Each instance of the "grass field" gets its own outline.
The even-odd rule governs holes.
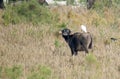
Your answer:
[[[120,9],[118,8],[103,8],[102,12],[98,12],[95,10],[86,10],[84,7],[80,8],[72,8],[69,6],[58,7],[60,6],[51,8],[50,9],[52,13],[56,13],[58,16],[58,20],[59,22],[55,24],[44,24],[34,25],[30,23],[11,24],[5,25],[1,23],[3,23],[3,19],[1,18],[0,21],[0,79],[119,79],[120,77],[120,44],[120,30],[120,15],[119,13]],[[93,38],[93,48],[88,55],[85,55],[85,52],[79,52],[77,56],[73,57],[71,56],[71,52],[68,46],[64,40],[61,35],[58,34],[58,31],[62,28],[59,28],[59,26],[71,28],[72,32],[81,32],[80,27],[81,23],[87,26],[87,30],[92,34]],[[115,41],[110,40],[111,36],[119,39]],[[0,17],[2,17],[3,16],[1,16],[3,12],[1,9],[0,13]],[[68,26],[64,26],[64,22],[66,25]]]

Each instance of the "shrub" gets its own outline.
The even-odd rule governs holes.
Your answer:
[[[15,6],[8,5],[5,10],[3,17],[4,21],[4,24],[7,25],[11,23],[13,24],[20,23],[24,23],[29,22],[34,24],[45,23],[49,23],[53,21],[51,20],[53,17],[53,16],[49,9],[45,6],[40,5],[37,1],[38,0],[31,0],[27,2],[23,1],[22,3]]]

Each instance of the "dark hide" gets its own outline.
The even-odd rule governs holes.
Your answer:
[[[95,0],[87,0],[87,9],[93,8],[92,7],[94,4]]]
[[[63,29],[62,31],[62,35],[65,40],[68,44],[71,50],[72,55],[77,55],[78,53],[78,51],[85,51],[85,53],[88,53],[88,49],[92,48],[92,38],[90,34],[91,33],[79,33],[69,34],[72,32],[68,29]]]
[[[5,7],[3,1],[4,0],[0,0],[0,9],[6,8]]]

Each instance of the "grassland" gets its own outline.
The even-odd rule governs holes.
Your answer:
[[[86,10],[86,8],[82,7],[81,8],[77,8],[69,6],[65,6],[61,7],[58,6],[56,7],[49,8],[52,13],[57,15],[56,16],[57,21],[49,23],[44,23],[36,24],[28,23],[9,24],[5,24],[3,19],[2,16],[4,13],[3,9],[0,12],[0,18],[1,16],[0,23],[0,79],[119,79],[120,77],[120,44],[120,30],[120,13],[119,15],[120,8],[116,7],[113,7],[109,8],[105,7],[101,10],[96,10],[92,9],[90,10]],[[66,27],[71,28],[72,32],[76,32],[77,31],[81,32],[80,27],[81,23],[87,26],[87,30],[92,33],[93,39],[93,48],[87,56],[84,52],[79,52],[77,56],[73,57],[71,56],[71,52],[68,46],[64,40],[61,35],[58,34],[58,31],[63,28]],[[115,41],[110,40],[111,36],[119,39]]]

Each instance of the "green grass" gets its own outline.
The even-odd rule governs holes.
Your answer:
[[[0,79],[6,78],[7,79],[21,79],[22,75],[23,77],[23,72],[24,72],[22,68],[22,66],[15,66],[11,67],[0,67]],[[36,68],[32,68],[34,69],[30,71],[32,72],[28,75],[26,75],[27,77],[27,79],[49,79],[50,76],[52,71],[51,70],[49,67],[43,66],[38,66],[36,71]]]
[[[2,67],[0,67],[0,79],[2,75]]]
[[[92,64],[93,64],[97,63],[97,59],[93,54],[89,53],[86,57],[87,58],[85,58],[87,63]]]
[[[56,39],[54,44],[56,48],[57,47],[61,47],[59,46],[61,45],[58,39]]]
[[[51,74],[51,69],[45,66],[40,66],[37,68],[37,72],[36,70],[32,70],[31,74],[29,74],[31,75],[26,78],[28,79],[49,79],[49,78]]]
[[[20,78],[22,75],[22,71],[23,71],[21,67],[19,66],[14,66],[12,67],[0,67],[0,78],[14,79],[20,79]]]

